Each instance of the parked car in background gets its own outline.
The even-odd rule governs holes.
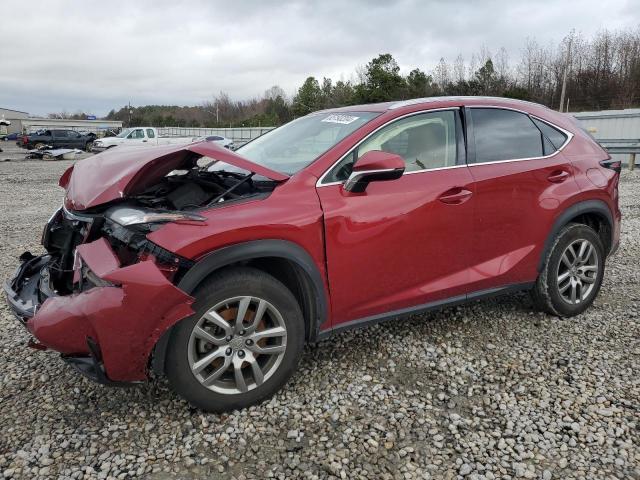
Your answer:
[[[46,253],[37,257],[26,251],[5,289],[9,305],[42,348],[54,349],[84,374],[102,383],[140,382],[148,378],[151,370],[167,377],[173,389],[200,409],[219,411],[246,407],[272,396],[293,374],[305,344],[341,331],[507,292],[530,291],[536,308],[558,317],[576,316],[593,304],[603,279],[606,258],[618,247],[621,215],[618,206],[619,161],[614,160],[568,116],[533,103],[502,98],[444,97],[345,107],[310,114],[263,135],[233,152],[210,142],[142,149],[115,149],[78,162],[64,173],[59,182],[66,192],[63,205],[51,217],[42,237]]]
[[[184,144],[191,143],[198,140],[198,136],[160,136],[157,129],[153,127],[136,127],[125,129],[116,136],[102,138],[95,141],[92,150],[98,152],[121,145],[132,146],[150,146],[174,144]]]
[[[30,134],[19,136],[16,144],[23,148],[30,149],[39,148],[47,146],[55,149],[60,148],[70,148],[91,151],[94,142],[97,136],[93,133],[86,133],[82,134],[73,130],[59,129],[52,129],[48,130],[43,130]]]
[[[17,141],[21,134],[13,132],[15,133],[10,133],[8,134],[4,137],[3,138],[4,141]]]
[[[199,137],[198,140],[203,140],[208,142],[212,142],[231,150],[235,150],[235,146],[233,140],[221,136],[215,135],[210,135],[212,136]]]

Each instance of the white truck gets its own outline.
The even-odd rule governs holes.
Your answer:
[[[196,141],[198,137],[188,136],[190,137],[180,137],[176,136],[168,137],[160,137],[156,128],[152,127],[136,127],[125,129],[114,137],[106,137],[94,140],[92,151],[102,151],[113,147],[122,145],[133,146],[144,146],[174,144],[187,144]]]
[[[233,142],[223,137],[217,136],[199,137],[201,136],[160,136],[156,128],[152,127],[135,127],[125,129],[115,137],[106,137],[98,139],[94,141],[92,151],[98,152],[121,145],[132,146],[145,146],[175,144],[186,144],[204,140],[217,143],[228,148],[233,148]]]

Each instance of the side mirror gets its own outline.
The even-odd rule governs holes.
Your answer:
[[[351,174],[343,186],[344,190],[354,193],[360,193],[365,191],[369,183],[373,181],[381,181],[394,180],[399,178],[403,175],[405,168],[405,162],[399,155],[381,151],[373,150],[366,153],[356,161]]]

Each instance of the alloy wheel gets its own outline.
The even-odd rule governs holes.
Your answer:
[[[285,354],[287,338],[286,325],[280,312],[270,303],[263,299],[250,296],[241,296],[228,299],[218,303],[206,312],[195,325],[190,336],[188,346],[188,358],[192,373],[201,384],[212,391],[227,394],[239,394],[257,388],[271,377],[279,367]]]
[[[598,254],[596,249],[592,243],[585,239],[578,239],[567,246],[560,259],[557,272],[557,286],[559,294],[564,301],[572,305],[575,305],[585,301],[594,289],[598,273]]]

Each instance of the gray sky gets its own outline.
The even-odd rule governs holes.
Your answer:
[[[395,1],[326,0],[318,1],[247,1],[225,2],[201,1],[95,1],[60,2],[51,0],[23,2],[4,0],[0,17],[0,106],[41,114],[65,110],[72,113],[79,110],[102,115],[131,101],[132,105],[157,104],[196,105],[224,90],[233,98],[242,99],[260,95],[275,83],[291,95],[307,76],[351,79],[357,66],[365,64],[379,53],[392,53],[405,73],[416,66],[430,73],[442,56],[451,63],[461,53],[467,62],[483,45],[492,53],[505,46],[514,64],[527,37],[535,37],[542,45],[555,44],[573,28],[588,36],[604,28],[612,30],[640,25],[640,13],[636,0],[543,0],[435,1],[405,0]]]

